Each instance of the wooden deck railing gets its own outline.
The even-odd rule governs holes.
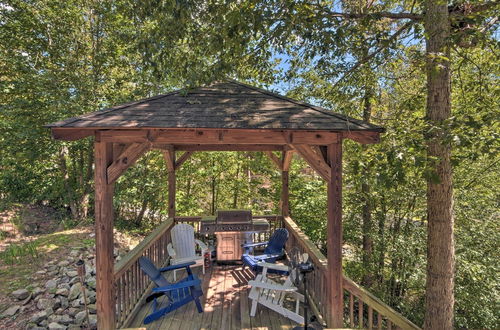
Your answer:
[[[382,329],[392,329],[393,325],[402,329],[421,329],[362,287],[344,275],[343,278],[343,287],[346,295],[349,298],[344,301],[344,321],[346,326],[371,329],[375,328]],[[289,217],[285,217],[283,220],[284,227],[290,232],[290,237],[286,246],[287,253],[293,253],[292,249],[298,249],[300,253],[308,253],[315,266],[315,270],[308,276],[308,288],[310,292],[308,296],[312,309],[319,318],[320,323],[325,324],[322,315],[326,316],[328,312],[328,305],[326,285],[327,273],[327,259],[302,231],[294,221]],[[355,300],[357,309],[355,307]]]
[[[176,217],[167,220],[158,227],[137,246],[115,265],[114,275],[116,290],[116,312],[117,328],[127,326],[144,301],[153,285],[140,269],[138,262],[139,257],[146,256],[152,260],[158,267],[163,266],[168,260],[167,246],[170,241],[170,231],[175,223],[190,223],[199,233],[201,217]],[[320,323],[326,324],[324,317],[329,313],[327,286],[327,259],[291,218],[272,215],[274,216],[255,216],[255,218],[267,218],[271,224],[269,232],[254,235],[254,242],[266,241],[275,229],[283,227],[289,231],[290,235],[286,245],[286,250],[289,255],[297,251],[301,253],[308,253],[315,267],[314,271],[308,275],[309,302]],[[344,297],[344,326],[363,328],[391,329],[395,327],[403,329],[421,329],[350,279],[344,275],[343,279]]]
[[[157,227],[154,231],[118,262],[115,265],[114,274],[116,298],[116,328],[127,326],[147,296],[153,285],[147,276],[141,271],[137,260],[142,256],[146,256],[154,262],[157,267],[165,265],[168,255],[166,247],[170,241],[170,231],[175,222],[170,218]]]

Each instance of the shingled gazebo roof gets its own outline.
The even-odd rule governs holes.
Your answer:
[[[109,129],[153,128],[166,129],[172,128],[201,129],[255,129],[276,130],[351,131],[383,132],[384,128],[342,115],[334,113],[326,109],[301,102],[261,89],[234,81],[227,81],[187,91],[177,91],[121,105],[46,125],[50,128]]]

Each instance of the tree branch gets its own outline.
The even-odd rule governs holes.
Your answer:
[[[325,14],[330,17],[340,18],[355,19],[371,18],[376,19],[384,18],[397,19],[405,19],[418,20],[422,20],[424,16],[422,14],[408,13],[394,13],[388,12],[366,13],[352,13],[332,12],[328,10],[325,10]]]
[[[401,12],[397,13],[389,12],[361,13],[352,13],[334,12],[327,9],[323,9],[323,13],[327,16],[334,18],[357,19],[361,19],[368,18],[377,19],[386,18],[398,20],[401,19],[408,19],[416,21],[423,20],[425,12],[420,14],[408,12]],[[465,11],[463,7],[458,6],[454,8],[449,8],[450,12],[450,16],[466,16],[472,13],[476,13],[486,11],[500,6],[498,2],[492,1],[476,5],[470,5]]]
[[[335,83],[332,87],[336,87],[337,85],[351,74],[360,67],[369,61],[373,58],[379,53],[390,45],[392,41],[393,41],[402,33],[406,30],[413,25],[414,21],[409,21],[398,29],[387,41],[384,45],[379,48],[360,60],[351,68],[340,78]]]

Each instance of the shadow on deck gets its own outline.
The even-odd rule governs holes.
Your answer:
[[[259,304],[255,318],[250,316],[250,308],[251,302],[248,298],[248,281],[254,279],[255,275],[248,269],[242,270],[241,266],[230,265],[218,266],[213,265],[206,270],[206,274],[202,274],[200,267],[192,269],[202,281],[203,296],[202,301],[204,312],[199,314],[194,303],[188,304],[152,323],[144,325],[143,320],[151,311],[152,303],[143,304],[129,326],[133,328],[160,329],[247,329],[290,329],[298,324]],[[314,324],[315,329],[321,329],[320,324]],[[178,278],[185,276],[185,270],[184,274],[178,273]],[[173,274],[168,274],[170,282]]]

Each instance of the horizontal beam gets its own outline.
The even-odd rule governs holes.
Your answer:
[[[265,130],[251,129],[217,130],[219,129],[131,129],[105,130],[74,128],[51,128],[53,139],[72,141],[77,140],[94,135],[98,131],[105,133],[105,142],[132,143],[139,143],[147,141],[174,144],[236,144],[240,145],[249,144],[270,144],[281,145],[292,143],[318,145],[325,145],[338,142],[339,137],[351,139],[359,143],[366,144],[380,143],[380,133],[371,131],[352,131],[344,132],[322,131]]]
[[[140,143],[148,141],[159,144],[173,144],[177,145],[184,144],[190,145],[194,144],[207,145],[232,144],[241,145],[266,144],[275,145],[282,145],[294,143],[299,144],[305,144],[322,145],[334,143],[339,140],[339,133],[326,131],[295,131],[273,130],[259,130],[253,129],[249,130],[235,129],[231,130],[227,129],[159,129],[157,130],[151,129],[131,130],[105,130],[101,131],[101,138],[103,142],[130,143]],[[155,134],[150,133],[154,130]]]
[[[95,130],[70,129],[56,128],[52,128],[51,131],[53,139],[60,140],[73,141],[85,138],[91,136],[95,134]]]
[[[191,145],[174,145],[174,149],[177,151],[279,151],[288,150],[290,147],[282,145],[260,144],[249,145],[229,144],[210,145],[200,144],[195,144]],[[164,149],[164,145],[160,144],[154,143],[152,148],[160,149]]]
[[[364,132],[355,131],[352,131],[348,132],[343,132],[342,135],[345,138],[347,138],[355,141],[362,144],[375,144],[380,142],[380,133],[378,132],[362,131]]]

